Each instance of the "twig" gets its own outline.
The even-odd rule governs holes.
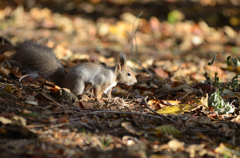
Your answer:
[[[175,123],[176,124],[178,123],[174,120],[167,117],[163,115],[158,113],[149,107],[149,106],[146,100],[148,96],[145,98],[143,98],[144,101],[146,105],[147,110],[148,109],[155,114],[166,119],[171,121]]]
[[[79,120],[78,118],[75,114],[75,113],[69,110],[71,110],[68,106],[68,108],[65,107],[61,104],[56,101],[55,100],[54,98],[49,95],[47,94],[49,93],[46,93],[42,92],[42,95],[46,97],[48,99],[54,103],[58,106],[64,109],[66,113],[66,110],[68,110],[68,112],[74,116],[74,117],[78,119],[78,122],[82,125],[83,125],[91,129],[95,128],[96,129],[95,125],[93,128],[86,124],[80,121],[80,118]]]
[[[134,56],[133,51],[133,40],[134,38],[136,42],[136,40],[135,35],[138,28],[139,24],[138,25],[135,31],[134,29],[134,25],[136,20],[142,15],[143,11],[141,11],[138,15],[133,22],[132,27],[133,25],[132,35],[131,46],[131,50],[130,48],[132,55],[133,56]]]
[[[136,33],[139,27],[139,23],[140,24],[139,22],[135,31],[134,29],[134,25],[136,20],[142,15],[143,11],[141,11],[133,22],[133,29],[132,33],[131,48],[131,53],[137,63],[151,76],[151,80],[153,78],[154,74],[147,70],[142,64],[139,58],[138,50],[137,46]],[[133,50],[133,40],[135,40],[136,49],[135,50],[137,51],[135,51],[137,59],[134,57]]]
[[[1,144],[0,149],[6,150],[4,151],[8,152],[13,155],[16,155],[16,151],[13,150],[6,147],[7,146],[2,146]]]
[[[145,107],[147,108],[155,114],[157,115],[159,116],[157,116],[150,114],[141,113],[135,112],[130,112],[114,111],[108,110],[92,109],[81,109],[84,110],[89,110],[94,112],[91,112],[87,111],[87,113],[85,113],[82,111],[80,112],[82,116],[83,115],[91,115],[101,113],[109,113],[120,114],[124,114],[131,115],[129,114],[136,115],[140,115],[144,116],[157,118],[162,120],[163,122],[163,118],[171,121],[175,123],[176,125],[177,123],[177,122],[165,116],[158,113],[153,110],[147,105],[149,107]]]
[[[52,128],[58,127],[61,126],[69,124],[73,124],[75,122],[66,122],[68,123],[63,123],[50,126]],[[79,121],[79,120],[78,118],[77,122],[86,127],[90,129],[94,129],[92,127],[83,122]]]
[[[102,110],[100,111],[96,111],[92,112],[84,113],[84,115],[91,115],[99,113],[103,114],[101,113],[110,113],[119,114],[134,115],[140,115],[144,116],[157,118],[162,120],[163,122],[163,118],[161,117],[150,114],[141,113],[135,112],[128,112],[116,111],[106,110]],[[82,111],[81,114],[83,115]],[[97,110],[99,109],[94,109]],[[91,110],[93,110],[92,108]],[[72,120],[73,122],[73,119]]]
[[[43,90],[41,93],[42,97],[43,96],[54,103],[58,106],[64,109],[65,110],[66,110],[68,109],[61,104],[56,101],[55,100],[55,99],[46,92]]]
[[[67,123],[63,123],[52,125],[51,124],[49,128],[53,128],[66,125],[75,123],[73,122],[65,122]],[[37,128],[44,127],[47,125],[45,124],[42,124],[38,125],[28,125],[27,127],[28,129]],[[90,129],[94,129],[92,127],[83,122],[79,121],[79,120],[80,119],[76,118],[78,123],[79,123],[84,126]]]

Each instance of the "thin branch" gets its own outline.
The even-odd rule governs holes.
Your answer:
[[[143,13],[143,11],[141,11],[138,15],[133,22],[132,27],[133,25],[132,35],[131,46],[131,50],[130,48],[132,55],[133,56],[134,56],[133,51],[133,39],[136,39],[135,36],[136,32],[138,28],[137,26],[136,30],[134,30],[134,26],[135,22]],[[138,25],[139,27],[139,24]],[[135,41],[136,41],[137,40],[135,40]]]
[[[150,117],[161,119],[163,122],[163,118],[161,117],[150,114],[141,113],[135,112],[126,112],[118,111],[104,110],[99,110],[101,111],[96,111],[92,112],[84,113],[81,112],[81,115],[94,115],[99,113],[103,114],[101,113],[110,113],[119,114],[134,115],[138,115]],[[91,110],[93,110],[92,108]]]
[[[166,119],[171,121],[175,123],[176,124],[178,123],[174,120],[167,117],[163,115],[158,113],[149,107],[149,106],[146,100],[147,98],[148,97],[144,98],[143,99],[146,105],[147,110],[148,109],[155,114]]]
[[[139,22],[135,31],[134,26],[135,22],[143,13],[143,11],[141,11],[138,15],[133,22],[133,29],[132,33],[131,48],[131,53],[135,60],[142,68],[143,69],[151,76],[151,80],[153,78],[154,74],[152,73],[144,67],[139,58],[137,43],[136,37],[136,33],[139,27],[140,22]],[[137,59],[135,58],[133,53],[133,49],[134,43],[133,45],[133,40],[135,40],[135,52]]]
[[[108,110],[92,109],[82,109],[79,113],[82,115],[91,115],[101,113],[101,114],[104,113],[109,113],[120,114],[124,114],[131,115],[129,114],[136,115],[140,115],[150,117],[161,119],[163,122],[163,118],[171,121],[175,123],[176,124],[178,123],[172,119],[168,118],[168,117],[158,113],[151,109],[148,105],[145,98],[143,98],[145,103],[147,107],[144,108],[147,108],[156,115],[142,113],[136,112],[130,112],[114,111]],[[86,112],[88,113],[84,113],[83,110],[87,110]],[[94,112],[89,112],[89,110],[92,111]],[[159,116],[156,116],[157,115]]]

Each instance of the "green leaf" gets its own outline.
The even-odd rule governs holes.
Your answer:
[[[181,136],[182,133],[177,129],[175,127],[168,125],[163,125],[156,127],[156,131],[159,133],[163,133],[170,134],[176,136]]]
[[[208,65],[211,66],[215,61],[217,57],[217,54],[215,52],[214,57],[211,62],[208,62]]]
[[[229,67],[230,63],[231,56],[228,56],[227,59],[227,64]]]
[[[219,79],[218,75],[217,77],[218,73],[215,73],[215,76],[214,85],[217,86],[219,85]]]
[[[236,58],[235,57],[231,57],[231,59],[233,62],[235,66],[239,66],[239,60]]]
[[[177,10],[172,10],[174,11],[169,12],[167,18],[168,22],[172,24],[178,22],[176,21],[180,21],[182,18],[182,13]]]
[[[239,87],[238,80],[238,75],[237,75],[231,79],[231,86],[235,92]]]
[[[43,119],[47,119],[47,116],[43,114],[35,113],[37,112],[31,112],[33,113],[23,114],[21,115],[27,116],[31,116]]]

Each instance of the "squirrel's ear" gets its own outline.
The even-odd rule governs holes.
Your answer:
[[[116,70],[114,70],[119,72],[123,70],[123,69],[126,65],[126,58],[124,54],[122,52],[119,56],[119,61],[116,67]]]
[[[120,63],[118,63],[116,67],[115,71],[118,72],[122,71],[122,67]]]
[[[123,69],[126,65],[126,58],[124,54],[122,52],[119,56],[119,62],[116,67],[116,70],[114,71],[119,71],[119,72],[123,70]]]
[[[124,54],[122,52],[119,56],[119,63],[123,68],[126,64],[126,58]]]

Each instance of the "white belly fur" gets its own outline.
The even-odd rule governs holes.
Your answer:
[[[107,88],[104,92],[106,94],[108,90],[117,85],[117,82],[115,82]]]

